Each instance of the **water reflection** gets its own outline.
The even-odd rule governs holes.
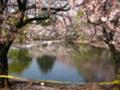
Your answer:
[[[40,57],[39,56],[37,60],[38,64],[39,67],[41,71],[45,74],[47,74],[52,68],[54,64],[56,58],[57,57],[48,55],[44,55]]]
[[[10,60],[11,58],[11,62],[9,62],[9,72],[14,73],[21,73],[30,66],[31,62],[31,59],[33,58],[31,58],[27,49],[14,49],[16,50],[12,50],[9,52],[9,56],[8,56]]]
[[[74,53],[69,53],[69,57],[70,55],[72,59],[71,61],[73,61],[72,64],[73,65],[75,66],[79,73],[81,73],[82,71],[82,73],[85,77],[85,81],[88,82],[94,82],[107,81],[111,81],[113,80],[115,75],[114,72],[114,65],[113,61],[111,57],[111,53],[107,50],[102,48],[97,48],[93,46],[83,45],[72,44],[71,47],[70,46],[70,44],[68,48],[71,48],[72,48],[73,52]]]
[[[111,55],[109,51],[105,49],[95,47],[86,45],[74,44],[56,43],[54,43],[44,46],[31,47],[33,48],[24,51],[24,49],[16,49],[11,51],[9,56],[13,58],[10,58],[9,68],[10,68],[9,72],[12,76],[16,72],[20,72],[19,76],[32,79],[39,80],[37,79],[48,80],[59,80],[69,82],[91,82],[108,81],[112,81],[114,78],[114,64],[112,61]],[[32,61],[31,59],[30,57],[32,57]]]
[[[114,54],[112,51],[112,56],[114,64],[115,70],[115,75],[114,79],[116,80],[120,80],[120,51],[118,51],[116,50]]]
[[[80,50],[79,52],[75,51],[73,55],[74,56],[72,56],[75,61],[74,60],[74,64],[80,73],[82,72],[86,78],[86,82],[90,82],[105,81],[112,81],[114,74],[113,68],[112,65],[113,65],[110,57],[110,53],[107,51],[103,49],[93,47],[89,48],[88,46],[84,47],[85,46],[81,47],[83,46],[79,47],[84,50]],[[109,72],[108,70],[109,68]],[[110,74],[112,75],[109,75]],[[106,76],[107,75],[109,76]]]

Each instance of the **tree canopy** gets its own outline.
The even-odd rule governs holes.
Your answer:
[[[64,11],[62,12],[69,10],[70,7],[69,6],[67,1],[65,0],[60,1],[58,0],[55,1],[51,0],[50,1],[46,0],[1,0],[0,3],[0,43],[2,43],[6,41],[12,40],[14,37],[16,32],[17,34],[18,30],[20,33],[20,29],[24,26],[33,22],[33,21],[35,22],[39,21],[40,22],[49,18],[51,19],[56,17],[54,16],[59,12]]]

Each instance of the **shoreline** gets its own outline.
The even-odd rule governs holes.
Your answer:
[[[20,44],[20,43],[13,44],[12,48],[30,48],[35,46],[44,45],[51,45],[53,43],[68,43],[69,45],[69,41],[68,42],[64,40],[47,40],[49,41],[45,40],[47,41],[34,41],[30,43],[29,41],[29,43],[25,43],[24,45],[24,43]],[[100,48],[102,48],[109,49],[107,45],[103,42],[97,42],[95,41],[93,42],[85,40],[84,41],[80,40],[75,40],[77,41],[70,41],[71,42],[75,44],[83,44],[93,46]],[[119,49],[118,47],[117,49]]]
[[[103,42],[104,41],[100,41],[94,40],[96,41],[84,40],[72,40],[68,41],[64,40],[43,40],[39,41],[35,41],[29,42],[25,44],[13,44],[13,47],[19,47],[26,48],[30,48],[34,46],[45,45],[49,45],[53,43],[68,43],[68,45],[70,41],[71,42],[75,44],[83,44],[93,46],[100,48],[109,49],[108,45]],[[117,50],[120,50],[120,45],[114,44]]]
[[[5,87],[4,89],[0,89],[1,90],[119,90],[120,88],[120,84],[114,84],[116,83],[111,84],[113,83],[107,84],[109,83],[105,84],[95,83],[81,84],[77,85],[73,84],[61,84],[46,82],[41,82],[37,81],[35,82],[28,80],[30,81],[15,80],[11,79],[10,81],[11,85],[9,88]]]

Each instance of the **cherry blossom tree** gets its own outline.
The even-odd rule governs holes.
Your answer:
[[[57,1],[51,0],[0,0],[0,75],[6,75],[8,74],[7,69],[8,71],[8,66],[7,62],[8,62],[7,58],[7,54],[9,50],[9,49],[13,42],[19,32],[21,32],[23,27],[27,25],[30,25],[31,23],[39,21],[40,22],[49,19],[55,18],[54,15],[55,15],[59,12],[67,12],[65,11],[69,10],[68,3],[64,3],[67,1],[65,0],[60,0],[62,1],[56,0]],[[0,78],[0,85],[2,86],[7,82],[8,84],[8,79],[2,78]]]
[[[120,33],[120,1],[118,0],[84,0],[82,7],[85,13],[86,21],[96,29],[96,32],[101,31],[102,35],[101,33],[102,42],[103,40],[108,46],[114,58],[115,66],[116,64],[115,71],[116,75],[115,79],[120,79],[120,53],[118,49],[116,47],[116,42],[117,44],[116,40],[115,42],[116,34]]]

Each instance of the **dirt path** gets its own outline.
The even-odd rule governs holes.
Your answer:
[[[61,84],[46,83],[42,83],[42,85],[40,82],[38,83],[39,82],[35,83],[36,82],[32,83],[34,82],[20,81],[12,81],[11,84],[12,85],[8,88],[0,89],[1,90],[120,90],[120,85],[116,85],[110,84],[111,85],[107,84],[103,85],[97,84],[89,84],[79,85],[75,85]]]

